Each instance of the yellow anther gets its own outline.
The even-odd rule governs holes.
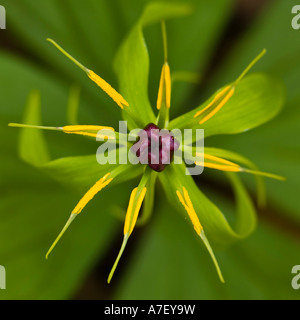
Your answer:
[[[94,82],[104,91],[114,100],[121,109],[124,109],[124,106],[129,106],[128,102],[123,98],[121,94],[120,94],[109,84],[103,79],[91,70],[88,70],[87,75],[88,73],[89,78]]]
[[[138,189],[139,188],[136,188],[132,191],[127,211],[125,220],[124,231],[124,235],[128,234],[130,236],[133,230],[136,223],[141,206],[145,196],[147,190],[144,186],[137,199],[136,197]]]
[[[176,193],[179,199],[179,200],[184,207],[188,214],[195,230],[198,235],[200,236],[201,232],[203,229],[202,225],[201,225],[198,217],[195,211],[189,196],[187,191],[185,187],[183,187],[183,194],[179,193],[181,192],[177,190]]]
[[[239,168],[240,167],[239,165],[227,160],[214,156],[208,154],[204,154],[204,158],[207,159],[219,162],[230,166],[237,167]]]
[[[114,128],[105,126],[87,125],[75,125],[60,127],[48,127],[44,126],[28,125],[24,124],[10,123],[9,126],[13,127],[28,128],[46,130],[61,131],[68,134],[75,134],[92,137],[101,137],[107,139],[115,139],[114,130],[115,132]],[[103,131],[100,134],[99,131]]]
[[[107,179],[110,175],[110,173],[108,173],[97,182],[83,197],[79,202],[72,212],[67,222],[60,233],[51,246],[46,255],[46,260],[52,251],[61,238],[73,221],[77,216],[83,209],[92,198],[105,187],[113,180],[112,178],[108,180]]]
[[[226,87],[218,93],[216,95],[210,103],[203,109],[197,112],[194,116],[194,118],[196,118],[200,116],[202,114],[208,109],[212,106],[225,94],[229,91],[230,87],[231,86],[228,86]]]
[[[203,109],[197,112],[194,116],[195,119],[210,109],[212,109],[207,115],[200,120],[199,124],[203,124],[204,123],[216,114],[228,101],[232,96],[234,94],[235,88],[236,87],[227,86],[217,94],[209,104],[208,106],[207,106]]]
[[[211,257],[217,271],[220,281],[224,283],[224,279],[221,272],[220,268],[208,240],[205,235],[203,228],[195,211],[187,190],[186,189],[185,187],[182,187],[182,194],[178,189],[176,192],[180,202],[184,207],[188,214],[196,232],[199,235],[208,251]]]
[[[87,125],[76,125],[72,126],[66,126],[62,127],[62,130],[66,133],[71,134],[75,134],[92,137],[100,137],[110,139],[115,139],[114,130],[115,132],[114,128],[105,126]],[[99,131],[103,131],[101,135]]]
[[[196,161],[195,163],[196,165],[205,167],[224,171],[235,172],[240,172],[242,168],[238,165],[230,161],[211,155],[207,154],[195,153],[199,157],[203,157],[205,162],[201,161]],[[205,161],[208,160],[216,162],[216,163],[209,162]]]
[[[138,187],[133,190],[131,194],[127,211],[125,219],[124,230],[124,236],[121,248],[116,259],[114,264],[109,274],[107,282],[110,283],[111,280],[120,260],[122,255],[124,251],[128,240],[133,230],[137,220],[139,212],[147,190],[145,186],[140,192],[139,190],[139,195],[137,195],[138,193],[139,188]]]
[[[79,202],[76,206],[72,212],[72,214],[79,214],[87,204],[94,196],[104,188],[113,180],[112,178],[107,180],[108,176],[109,178],[110,173],[108,173],[91,187],[89,190]]]
[[[247,168],[244,168],[237,164],[233,162],[212,155],[200,153],[196,153],[197,156],[200,157],[204,158],[204,162],[202,161],[197,161],[194,163],[198,166],[200,166],[223,171],[234,172],[242,172],[249,173],[254,175],[263,176],[269,178],[283,181],[287,179],[283,177],[275,174],[264,172],[256,170],[252,170]],[[206,159],[207,159],[215,162],[207,162]]]
[[[126,106],[130,106],[129,105],[125,99],[113,88],[103,79],[91,70],[90,70],[83,65],[72,56],[53,40],[51,39],[46,39],[50,42],[69,59],[85,72],[86,72],[89,78],[93,81],[104,91],[116,102],[121,109],[123,109],[125,105]]]
[[[162,68],[162,69],[159,88],[157,102],[157,109],[160,110],[163,104],[164,104],[167,109],[171,108],[170,107],[171,101],[171,83],[170,68],[167,62],[165,62]]]
[[[213,163],[201,162],[198,162],[194,163],[198,166],[202,166],[203,167],[215,169],[223,171],[234,172],[239,172],[241,171],[240,167],[226,165],[222,165]]]
[[[200,120],[199,124],[203,124],[216,114],[228,101],[232,96],[234,94],[235,88],[238,84],[245,76],[249,71],[263,56],[266,52],[265,48],[247,67],[241,74],[236,81],[234,81],[231,85],[227,86],[218,93],[216,95],[213,99],[209,104],[209,105],[204,108],[196,113],[193,118],[196,118],[203,114],[204,112],[209,111],[210,107],[212,109],[207,115]]]

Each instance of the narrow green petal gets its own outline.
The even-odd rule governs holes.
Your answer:
[[[10,123],[9,126],[22,128],[20,133],[19,146],[18,144],[19,155],[23,160],[30,164],[34,166],[38,166],[43,164],[49,161],[50,157],[48,147],[43,134],[40,130],[34,130],[39,129],[53,130],[57,131],[61,130],[60,128],[50,127],[40,127],[41,119],[41,112],[40,93],[35,90],[30,92],[25,110],[24,117],[24,124],[20,124]]]
[[[116,269],[127,244],[129,238],[129,234],[125,234],[124,237],[121,248],[113,266],[109,274],[107,281],[108,285],[110,283]]]
[[[124,228],[124,237],[122,245],[118,255],[112,268],[108,278],[108,284],[110,282],[119,262],[122,255],[124,251],[128,240],[135,226],[141,206],[146,194],[147,189],[146,187],[149,179],[152,173],[151,169],[147,166],[141,180],[137,188],[132,191],[125,219]]]
[[[77,214],[71,214],[68,220],[60,233],[53,243],[50,248],[46,254],[46,259],[48,259],[49,255],[55,247],[56,245],[59,241],[63,235],[77,216]]]
[[[34,125],[24,124],[14,123],[10,123],[7,125],[11,127],[22,128],[39,129],[45,130],[56,131],[61,131],[64,129],[61,127],[56,127],[42,126]]]
[[[252,170],[244,168],[241,168],[241,172],[244,172],[256,175],[258,175],[269,178],[281,181],[285,181],[286,179],[286,178],[279,175],[265,172],[258,171],[256,170]]]
[[[263,49],[261,53],[256,57],[251,62],[241,74],[238,78],[233,84],[233,86],[236,86],[245,76],[252,68],[266,53],[267,52],[266,49]]]
[[[90,70],[83,65],[71,55],[59,45],[53,40],[49,38],[47,38],[47,42],[48,41],[51,43],[62,53],[75,64],[81,69],[88,74]]]
[[[205,235],[204,230],[201,231],[200,236],[203,242],[211,257],[214,264],[219,277],[221,282],[224,283],[225,283],[222,273],[216,258],[212,249]]]

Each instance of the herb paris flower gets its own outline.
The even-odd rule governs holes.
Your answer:
[[[158,129],[173,130],[180,121],[181,129],[200,128],[228,105],[245,76],[255,63],[265,54],[265,50],[257,56],[235,81],[216,92],[206,103],[190,113],[169,121],[169,116],[171,105],[171,88],[172,84],[170,68],[168,62],[166,30],[164,21],[162,27],[164,43],[164,59],[159,86],[157,101],[158,114],[154,119],[151,115],[147,121],[139,118],[139,113],[134,112],[137,108],[141,108],[140,113],[144,112],[143,107],[132,104],[127,101],[126,94],[124,97],[93,71],[82,65],[54,41],[47,39],[86,73],[88,77],[100,87],[121,108],[125,118],[130,120],[134,124],[142,124],[151,139],[152,135],[152,129]],[[132,192],[130,197],[124,224],[124,239],[118,256],[108,278],[108,282],[110,282],[129,239],[136,225],[142,205],[149,190],[154,187],[157,178],[161,177],[163,186],[168,189],[167,193],[171,191],[187,214],[197,234],[202,240],[211,257],[221,281],[224,282],[221,271],[205,232],[205,224],[200,222],[196,207],[198,199],[194,195],[194,190],[190,183],[180,179],[180,174],[168,176],[170,170],[174,170],[176,164],[170,164],[169,170],[162,160],[166,145],[171,145],[171,152],[178,150],[184,151],[192,157],[195,150],[191,145],[179,144],[169,134],[166,139],[159,142],[159,157],[158,165],[152,162],[153,155],[149,151],[149,144],[144,149],[132,143],[131,150],[136,152],[138,157],[145,155],[149,162],[149,166],[144,165],[142,161],[139,165],[143,167],[143,173],[139,184]],[[260,172],[250,165],[243,167],[237,163],[248,163],[241,158],[230,152],[221,158],[222,151],[206,147],[206,151],[200,154],[194,164],[198,166],[229,172],[246,172],[261,176],[281,179],[281,177],[271,174]],[[121,164],[116,169],[107,173],[91,187],[74,208],[68,221],[47,253],[47,257],[75,218],[80,214],[87,204],[99,192],[110,185],[118,176],[128,169]],[[80,125],[57,127],[48,127],[14,124],[10,126],[56,130],[69,134],[76,134],[95,138],[99,137],[99,132],[104,129],[116,132],[112,127],[89,125]],[[112,139],[119,143],[118,132]],[[166,187],[166,179],[171,187]],[[103,138],[110,139],[109,135]],[[170,161],[173,155],[171,153]]]

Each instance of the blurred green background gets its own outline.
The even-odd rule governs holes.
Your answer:
[[[125,209],[135,181],[104,190],[102,196],[94,198],[82,216],[75,221],[49,259],[45,261],[45,253],[87,186],[77,189],[68,180],[62,185],[46,174],[20,160],[18,153],[19,130],[7,127],[8,122],[22,122],[25,107],[29,92],[35,88],[41,93],[42,121],[44,125],[60,126],[68,123],[67,106],[70,90],[75,84],[81,88],[81,95],[78,119],[81,124],[96,124],[116,126],[121,115],[117,107],[73,65],[54,49],[45,39],[51,37],[61,44],[84,64],[98,73],[112,85],[118,87],[112,64],[117,49],[142,12],[148,0],[40,0],[1,0],[7,15],[7,30],[0,30],[0,147],[0,265],[5,266],[7,275],[7,290],[0,290],[0,299],[299,299],[300,292],[291,288],[292,267],[300,263],[300,217],[298,195],[300,187],[300,115],[300,30],[294,30],[291,25],[293,7],[298,1],[272,0],[266,1],[254,0],[190,0],[195,10],[191,15],[168,21],[169,61],[173,71],[198,72],[200,81],[194,84],[174,83],[172,102],[172,117],[196,107],[218,88],[237,77],[247,64],[265,47],[269,52],[255,67],[255,71],[263,71],[282,79],[286,86],[287,100],[282,113],[269,123],[244,134],[211,138],[206,144],[239,152],[255,162],[262,170],[286,176],[287,182],[267,181],[268,207],[258,211],[258,227],[250,237],[223,251],[216,253],[226,281],[226,285],[220,284],[208,254],[202,250],[190,227],[166,201],[158,188],[153,217],[148,225],[135,231],[111,285],[106,285],[106,279],[121,244],[123,225],[111,214],[117,204]],[[95,143],[80,137],[45,132],[52,159],[68,156],[95,154]],[[144,29],[151,62],[149,92],[151,103],[155,102],[163,56],[160,26],[156,25]],[[207,170],[197,181],[204,192],[230,216],[234,205],[232,196],[218,173]],[[251,177],[244,180],[255,197],[255,191]]]

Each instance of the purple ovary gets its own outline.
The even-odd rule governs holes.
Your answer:
[[[138,158],[141,164],[148,164],[150,168],[155,171],[160,172],[164,170],[167,165],[173,161],[174,152],[179,148],[179,144],[171,132],[165,129],[161,130],[154,124],[150,122],[139,134],[139,141],[136,142],[130,150],[135,153]]]

